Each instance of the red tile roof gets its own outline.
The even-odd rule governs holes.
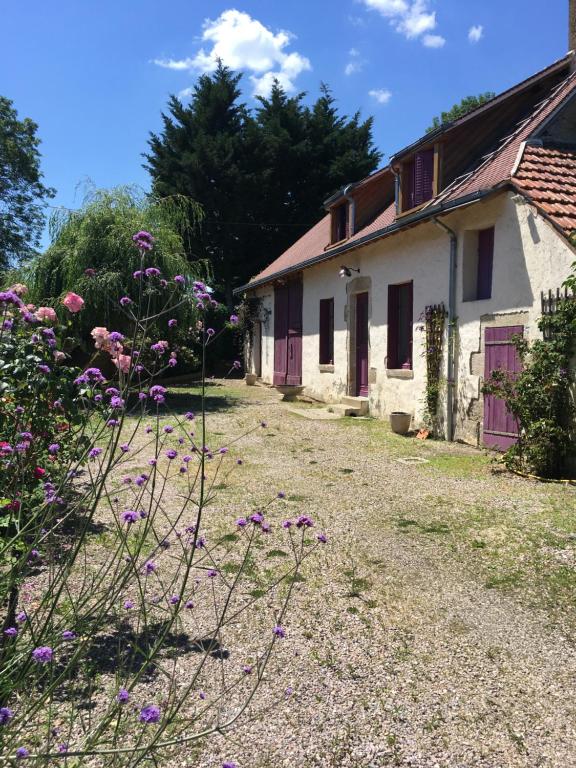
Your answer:
[[[514,176],[514,183],[518,190],[536,204],[552,221],[560,229],[568,236],[576,230],[576,151],[550,149],[534,146],[526,146],[522,159]]]
[[[519,124],[514,132],[504,138],[497,149],[486,157],[480,166],[464,176],[457,179],[436,198],[428,203],[426,207],[431,207],[439,202],[454,200],[475,192],[496,187],[511,179],[518,156],[523,144],[566,99],[576,90],[576,75],[572,74],[559,84],[544,101],[538,104],[530,116]]]
[[[536,179],[536,171],[532,169],[534,176],[531,183],[540,185],[539,199],[535,189],[522,184],[528,166],[521,164],[516,168],[526,142],[546,121],[576,90],[576,74],[571,74],[551,91],[547,98],[535,107],[532,113],[516,127],[511,134],[502,139],[496,150],[487,155],[477,167],[457,179],[422,208],[418,221],[426,217],[427,211],[432,216],[444,207],[456,204],[463,199],[467,200],[472,196],[490,192],[511,184],[526,192],[557,224],[564,231],[573,230],[576,219],[576,159],[573,166],[575,175],[569,190],[559,191],[548,187],[541,172]],[[359,241],[374,234],[374,239],[399,231],[414,224],[409,215],[404,220],[396,218],[395,204],[392,204],[346,242],[330,246],[330,213],[325,217],[269,266],[250,281],[250,285],[266,283],[276,275],[302,268],[340,253],[358,246]],[[568,179],[568,169],[563,165],[564,171],[558,166],[558,178],[550,180],[560,185],[564,184],[564,175]],[[533,157],[530,147],[525,160]]]

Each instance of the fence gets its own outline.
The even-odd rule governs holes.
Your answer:
[[[551,289],[547,292],[541,291],[541,309],[543,317],[548,317],[557,313],[562,302],[570,300],[572,301],[576,300],[576,294],[565,287],[564,290],[557,288],[554,293]],[[543,331],[544,339],[549,341],[552,337],[552,331],[544,323]]]

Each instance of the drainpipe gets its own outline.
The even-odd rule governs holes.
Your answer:
[[[454,413],[455,381],[455,354],[454,350],[455,342],[456,304],[457,247],[458,242],[456,233],[443,222],[434,217],[432,221],[450,237],[449,285],[448,310],[448,350],[447,373],[447,422],[446,437],[451,443],[454,439]]]
[[[400,198],[401,188],[400,175],[398,171],[391,164],[390,168],[395,178],[395,208],[396,216],[400,215]]]
[[[355,185],[349,184],[343,189],[342,193],[350,205],[350,214],[349,219],[350,223],[350,227],[349,238],[355,234],[355,212],[356,206],[354,198],[349,194],[349,190]]]

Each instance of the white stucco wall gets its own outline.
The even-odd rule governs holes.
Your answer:
[[[347,280],[338,277],[341,264],[360,269],[360,277],[370,279],[369,329],[370,409],[373,416],[383,416],[397,409],[413,413],[417,425],[423,414],[426,381],[423,332],[419,331],[419,319],[427,305],[443,302],[448,306],[449,238],[434,223],[428,222],[325,263],[306,269],[303,274],[303,382],[309,395],[327,402],[337,401],[349,392],[349,356],[350,336],[347,315],[347,282],[354,288],[356,275]],[[481,416],[482,403],[480,394],[483,350],[481,339],[486,324],[524,324],[529,338],[537,335],[536,322],[540,314],[540,291],[560,287],[576,258],[572,249],[532,207],[510,193],[504,193],[444,216],[443,221],[456,231],[459,242],[457,284],[457,435],[474,443],[478,435],[476,425]],[[414,288],[413,372],[392,373],[386,369],[387,341],[388,285],[411,281]],[[492,298],[484,301],[463,301],[463,244],[465,231],[482,229],[495,226],[495,235]],[[319,301],[332,296],[334,300],[334,372],[328,372],[319,365]],[[269,315],[263,326],[262,351],[262,380],[272,383],[274,354],[273,287],[265,286],[256,291]]]

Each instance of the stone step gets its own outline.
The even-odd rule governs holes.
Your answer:
[[[341,404],[349,408],[356,409],[359,411],[359,415],[368,415],[369,409],[369,399],[366,397],[361,397],[345,396],[341,398]]]
[[[328,405],[328,411],[332,413],[336,414],[340,416],[357,416],[355,417],[363,416],[367,414],[367,409],[365,410],[359,407],[350,406],[343,403]]]

